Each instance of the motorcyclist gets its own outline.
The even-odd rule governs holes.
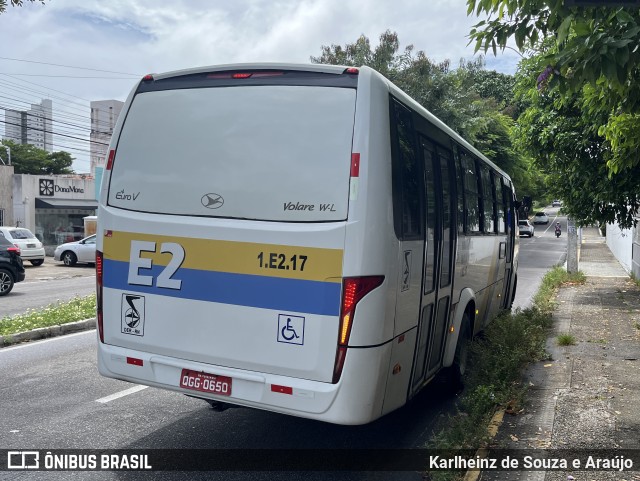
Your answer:
[[[559,222],[556,222],[555,227],[555,233],[556,237],[559,237],[561,233],[561,226]]]

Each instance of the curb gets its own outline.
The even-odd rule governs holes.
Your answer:
[[[487,427],[487,432],[489,439],[495,438],[503,421],[505,410],[500,408],[493,416]],[[463,481],[477,481],[482,471],[480,468],[474,468],[466,471]],[[476,458],[483,459],[487,457],[489,453],[489,449],[485,447],[483,448],[479,448],[476,452]]]
[[[91,318],[85,320],[58,325],[35,329],[30,331],[0,336],[0,349],[14,344],[36,340],[54,337],[77,332],[94,329],[96,328],[96,318]]]

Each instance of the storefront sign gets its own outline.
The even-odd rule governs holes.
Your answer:
[[[53,179],[39,179],[39,195],[53,197],[57,193],[76,193],[83,194],[85,189],[72,186],[62,186],[55,184]]]

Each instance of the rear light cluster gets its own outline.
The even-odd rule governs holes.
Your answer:
[[[14,247],[8,247],[7,250],[9,252],[13,252],[18,255],[22,254],[20,248],[16,245],[12,246]]]
[[[99,334],[100,342],[104,343],[103,314],[103,253],[99,251],[96,251],[96,294],[97,316],[97,325]]]
[[[112,148],[109,152],[108,160],[106,166],[106,170],[109,171],[112,169],[115,158],[115,150],[113,149]]]
[[[253,72],[228,72],[214,73],[208,74],[206,78],[211,79],[238,79],[259,78],[279,76],[285,75],[283,71],[255,71]]]
[[[338,342],[332,383],[336,384],[339,381],[344,365],[353,320],[358,302],[370,292],[381,285],[384,280],[384,276],[370,276],[366,277],[343,278],[342,298]]]
[[[143,366],[144,364],[143,360],[138,358],[128,357],[126,359],[127,364],[138,366]]]

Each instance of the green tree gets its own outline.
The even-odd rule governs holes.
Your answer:
[[[404,91],[439,118],[455,130],[457,125],[455,113],[446,104],[447,99],[452,99],[451,89],[453,85],[449,76],[449,61],[438,63],[431,61],[422,50],[416,52],[413,45],[408,46],[399,54],[399,41],[397,33],[387,30],[380,36],[379,43],[375,48],[371,47],[370,40],[362,34],[354,43],[343,46],[335,45],[321,47],[322,52],[320,56],[316,57],[311,56],[311,62],[335,65],[356,66],[368,66],[378,71],[397,85]]]
[[[2,140],[0,143],[0,149],[4,146],[8,146],[11,151],[11,161],[16,174],[51,175],[52,174],[70,174],[75,173],[71,167],[74,159],[68,152],[60,151],[51,153],[28,144],[18,144],[9,140]],[[5,153],[7,149],[3,149]],[[7,157],[4,154],[3,158]]]
[[[610,148],[604,153],[603,161],[607,162],[610,174],[636,167],[640,161],[640,86],[636,80],[640,72],[640,8],[567,6],[560,0],[467,0],[468,13],[487,14],[488,18],[475,25],[470,34],[476,50],[503,49],[512,38],[521,52],[528,49],[539,50],[541,41],[550,37],[555,46],[544,50],[540,71],[532,73],[541,87],[556,88],[571,102],[574,94],[582,95],[581,91],[587,84],[595,91],[583,98],[586,108],[601,117],[597,133],[607,141]]]
[[[598,133],[598,124],[606,118],[606,113],[591,111],[586,107],[594,93],[587,88],[572,94],[563,94],[558,90],[539,92],[535,74],[546,62],[546,54],[540,54],[520,63],[515,90],[516,100],[522,104],[523,111],[516,123],[513,137],[516,141],[516,148],[534,160],[534,165],[547,175],[549,193],[564,200],[563,210],[583,225],[595,223],[610,223],[616,221],[627,228],[634,224],[634,216],[640,207],[640,169],[629,169],[623,174],[610,176],[604,159],[610,147]]]
[[[485,70],[483,58],[467,61],[461,60],[458,69],[451,69],[449,60],[439,63],[432,62],[422,50],[417,51],[410,45],[400,54],[398,35],[387,30],[380,37],[380,44],[373,48],[368,38],[361,35],[354,44],[323,46],[320,57],[311,57],[312,62],[353,66],[368,66],[382,73],[429,111],[462,136],[512,177],[519,195],[529,195],[537,197],[542,193],[543,177],[531,168],[531,163],[513,149],[511,135],[516,108],[513,102],[514,77]]]
[[[2,13],[6,10],[7,4],[7,0],[0,0],[0,13]],[[13,6],[22,6],[23,2],[23,0],[10,0],[10,4]],[[45,0],[25,0],[33,3],[38,2],[42,3],[44,6]]]
[[[505,74],[490,70],[485,70],[485,62],[483,57],[477,57],[476,59],[470,60],[461,59],[459,67],[456,71],[460,78],[463,88],[474,90],[482,99],[492,99],[496,101],[500,109],[509,109],[513,106],[513,90],[515,83],[515,77],[512,75]]]

